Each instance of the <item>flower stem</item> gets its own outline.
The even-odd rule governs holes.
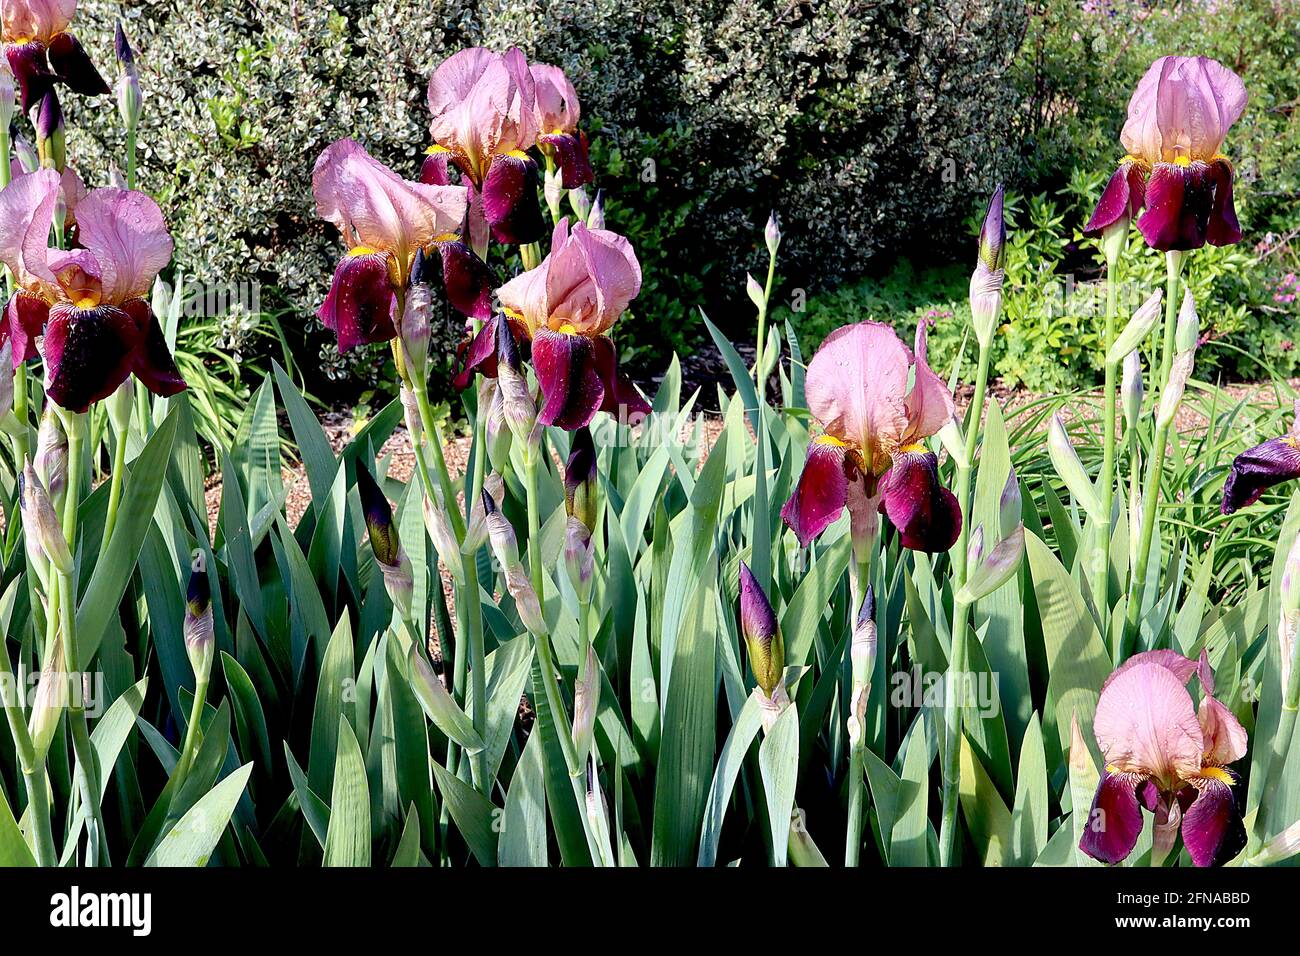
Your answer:
[[[176,792],[178,792],[190,770],[198,743],[202,714],[206,699],[209,683],[205,680],[196,682],[195,692],[179,762],[175,772]]]
[[[959,762],[962,715],[956,690],[962,684],[966,659],[966,644],[970,604],[964,601],[955,600],[948,675],[945,685],[945,701],[942,764],[942,810],[939,842],[940,864],[945,867],[953,865],[959,783]],[[956,494],[962,515],[962,524],[953,556],[955,593],[959,593],[967,581],[968,569],[967,553],[969,541],[971,512],[970,489],[975,451],[986,395],[990,351],[988,345],[980,345],[975,388],[965,435],[966,465],[959,464],[956,473]]]
[[[126,433],[116,435],[112,471],[109,478],[110,485],[109,497],[102,540],[106,543],[111,540],[112,534],[115,528],[120,504],[124,473],[126,469]]]
[[[1117,365],[1109,357],[1116,335],[1118,283],[1118,254],[1107,262],[1107,292],[1104,347],[1105,351],[1105,364],[1103,392],[1103,458],[1101,476],[1101,511],[1095,529],[1093,564],[1094,588],[1101,619],[1102,641],[1107,642],[1110,626],[1109,573],[1116,458]],[[1118,642],[1112,650],[1118,664]]]
[[[32,818],[36,859],[39,866],[47,867],[56,865],[57,860],[53,839],[44,759],[38,757],[25,722],[19,695],[19,682],[15,679],[6,647],[0,646],[0,693],[23,777]]]
[[[137,177],[137,128],[135,123],[131,123],[127,125],[126,140],[126,176],[127,188],[132,190],[136,189]]]

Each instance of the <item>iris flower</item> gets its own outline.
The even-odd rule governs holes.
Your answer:
[[[428,103],[432,117],[430,129],[433,142],[420,177],[426,183],[449,183],[449,165],[457,166],[470,191],[472,238],[479,249],[477,223],[483,219],[499,243],[529,243],[540,239],[545,229],[537,199],[538,165],[527,152],[537,141],[536,88],[524,54],[514,47],[502,55],[480,47],[457,51],[433,72],[428,89]]]
[[[312,184],[317,214],[339,228],[349,249],[336,268],[331,288],[317,315],[325,326],[336,333],[340,350],[391,340],[397,335],[395,311],[398,295],[406,288],[417,251],[440,252],[448,298],[461,311],[484,318],[489,312],[490,279],[486,267],[459,237],[468,198],[463,187],[408,182],[370,156],[357,142],[344,138],[325,148],[315,163]]]
[[[1231,515],[1241,508],[1256,503],[1266,489],[1285,481],[1300,477],[1300,429],[1296,426],[1300,419],[1300,401],[1296,401],[1297,416],[1287,434],[1267,440],[1236,456],[1223,489],[1221,513]]]
[[[875,531],[876,512],[884,512],[898,531],[904,548],[930,552],[947,551],[957,540],[962,518],[955,495],[939,485],[937,457],[921,443],[953,419],[954,407],[950,391],[924,361],[905,346],[889,326],[871,321],[839,328],[827,337],[807,367],[806,388],[808,408],[825,432],[812,441],[796,488],[782,510],[782,517],[805,547],[849,507],[855,544]]]
[[[7,59],[21,90],[22,111],[26,112],[32,104],[40,101],[57,80],[76,92],[85,95],[107,94],[109,88],[80,43],[68,29],[76,10],[77,0],[6,0],[2,5],[2,35]]]
[[[171,395],[186,388],[146,298],[157,273],[170,261],[173,246],[158,205],[144,193],[111,187],[92,190],[76,201],[76,247],[67,251],[47,247],[62,177],[51,168],[17,176],[0,194],[0,259],[11,269],[19,288],[7,305],[4,324],[14,343],[14,363],[36,357],[35,337],[44,330],[43,353],[48,381],[47,393],[61,407],[80,412],[114,392],[133,372],[154,394]]]
[[[1248,735],[1229,708],[1213,696],[1214,677],[1204,653],[1198,663],[1168,649],[1138,653],[1109,676],[1101,691],[1093,728],[1106,763],[1079,848],[1096,859],[1115,864],[1129,856],[1143,827],[1141,806],[1156,814],[1155,849],[1168,852],[1180,827],[1184,844],[1195,865],[1203,867],[1224,861],[1241,848],[1244,831],[1233,794],[1238,778],[1227,766],[1246,755]],[[1203,692],[1197,709],[1185,685],[1196,674]]]
[[[588,154],[587,136],[578,129],[580,106],[574,86],[560,68],[544,64],[533,64],[530,69],[534,82],[539,148],[554,159],[561,172],[563,189],[572,189],[591,183],[594,177]]]
[[[570,430],[588,425],[598,411],[647,414],[651,409],[618,367],[618,351],[607,333],[641,289],[641,269],[628,239],[607,230],[590,228],[563,218],[555,225],[550,252],[538,266],[515,277],[496,291],[504,312],[496,321],[507,321],[517,334],[532,341],[532,360],[544,399],[537,421]],[[467,387],[474,371],[494,376],[496,367],[496,322],[487,324],[464,351],[462,370],[455,381],[458,388]]]
[[[1240,78],[1230,69],[1210,58],[1167,56],[1154,61],[1132,95],[1121,140],[1127,152],[1107,186],[1084,233],[1096,237],[1114,223],[1146,206],[1137,223],[1148,245],[1162,251],[1198,249],[1206,243],[1229,246],[1242,239],[1233,201],[1233,166],[1221,151],[1228,131],[1245,109],[1248,94]]]

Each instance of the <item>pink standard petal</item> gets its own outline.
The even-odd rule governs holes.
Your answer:
[[[1167,648],[1137,653],[1129,658],[1118,668],[1108,676],[1102,687],[1102,693],[1120,675],[1134,667],[1147,663],[1157,664],[1170,670],[1179,681],[1185,685],[1196,671],[1198,663],[1173,650]]]
[[[1206,763],[1220,767],[1233,763],[1245,756],[1248,748],[1248,734],[1232,711],[1219,700],[1211,696],[1204,696],[1200,704],[1198,715],[1204,738],[1204,759]]]
[[[640,291],[642,276],[636,255],[627,239],[607,230],[590,230],[582,223],[576,223],[568,237],[552,247],[546,279],[548,322],[553,329],[568,324],[583,334],[596,335],[608,331]]]
[[[425,184],[407,181],[374,159],[355,141],[343,138],[327,147],[318,158],[313,171],[312,184],[317,214],[337,226],[350,246],[361,246],[394,253],[403,269],[418,247],[427,247],[436,240],[458,233],[466,214],[468,199],[464,187]]]
[[[4,7],[4,38],[6,42],[18,37],[29,37],[48,43],[58,34],[66,30],[75,15],[77,0],[6,0]]]
[[[131,299],[148,294],[157,275],[171,260],[173,245],[160,209],[153,199],[138,191],[108,187],[92,190],[77,206],[78,239],[82,246],[92,254],[98,264],[105,302],[119,305]]]
[[[809,364],[805,384],[808,406],[813,416],[830,435],[861,449],[869,468],[875,467],[882,454],[890,454],[902,443],[908,429],[908,407],[904,400],[910,374],[912,355],[889,326],[871,321],[838,328],[826,338]]]
[[[1101,693],[1094,720],[1094,733],[1108,765],[1113,765],[1120,771],[1148,774],[1166,783],[1178,779],[1188,779],[1201,770],[1203,734],[1191,698],[1181,680],[1168,668],[1152,661],[1145,661],[1122,671]]]
[[[848,455],[850,449],[841,442],[823,436],[810,443],[804,467],[794,490],[781,512],[781,517],[796,535],[802,546],[806,547],[843,513],[847,502],[850,480],[861,478]]]
[[[52,169],[43,169],[15,177],[0,193],[0,258],[13,272],[19,286],[30,291],[41,292],[47,298],[53,298],[54,277],[48,265],[50,234],[55,206],[60,186],[60,175]]]

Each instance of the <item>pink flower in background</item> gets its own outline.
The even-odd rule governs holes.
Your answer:
[[[76,92],[85,95],[107,94],[109,88],[74,35],[67,31],[76,10],[77,0],[5,0],[0,6],[3,39],[7,59],[21,90],[21,104],[24,112],[43,98],[57,80]]]
[[[876,511],[883,511],[898,530],[904,547],[931,552],[948,550],[956,540],[963,520],[955,496],[939,484],[937,456],[920,443],[954,418],[952,395],[923,359],[905,346],[887,324],[865,322],[836,329],[825,339],[807,368],[806,389],[808,408],[826,432],[812,441],[798,485],[782,510],[782,517],[805,547],[848,508],[855,526],[855,537],[874,526]]]
[[[1152,64],[1131,97],[1121,139],[1127,153],[1106,188],[1084,232],[1093,236],[1145,208],[1138,219],[1138,227],[1149,246],[1162,251],[1197,249],[1205,244],[1232,245],[1241,239],[1233,198],[1233,166],[1221,152],[1228,131],[1245,109],[1248,96],[1243,82],[1232,70],[1209,58],[1166,56]]]
[[[629,241],[610,231],[577,223],[570,228],[566,217],[555,225],[550,252],[538,267],[518,275],[496,291],[505,313],[496,321],[507,321],[519,335],[532,340],[532,360],[544,398],[538,421],[571,430],[588,425],[598,411],[648,413],[649,407],[618,367],[618,352],[607,333],[641,289],[641,269]],[[475,370],[492,376],[495,369],[496,323],[488,323],[464,351],[462,369],[456,379],[456,387],[465,388]]]
[[[1142,828],[1141,806],[1156,814],[1155,849],[1167,853],[1179,831],[1195,865],[1202,867],[1225,861],[1244,845],[1244,831],[1233,793],[1238,777],[1226,767],[1246,755],[1248,735],[1231,710],[1214,697],[1214,676],[1204,652],[1198,663],[1168,649],[1138,653],[1113,672],[1102,687],[1093,730],[1106,762],[1080,846],[1092,858],[1118,864],[1132,852]],[[1185,686],[1196,673],[1203,696],[1197,709]]]
[[[44,329],[43,349],[50,398],[63,407],[79,412],[112,393],[132,372],[155,394],[172,395],[186,388],[146,298],[157,274],[170,261],[173,245],[157,203],[143,193],[110,187],[89,191],[76,201],[77,248],[65,251],[48,247],[56,203],[63,181],[55,170],[45,169],[17,177],[0,194],[0,259],[12,270],[19,288],[6,307],[4,324],[14,343],[15,363],[34,356],[34,338]]]
[[[337,227],[350,249],[338,263],[330,290],[317,315],[326,326],[337,333],[340,350],[389,340],[397,334],[394,312],[398,293],[406,287],[417,250],[440,251],[449,300],[466,314],[486,316],[490,282],[486,267],[460,238],[468,202],[465,188],[408,182],[376,160],[352,139],[342,139],[328,146],[316,161],[312,182],[317,214]]]
[[[591,183],[595,177],[589,159],[587,137],[577,128],[581,110],[576,91],[561,68],[544,64],[533,64],[530,69],[535,84],[539,147],[554,159],[561,171],[563,189],[571,189]]]
[[[529,243],[540,239],[545,229],[537,199],[538,171],[536,162],[525,152],[537,142],[536,87],[523,52],[514,47],[502,55],[480,47],[460,51],[445,60],[432,74],[428,88],[428,104],[432,116],[430,131],[434,142],[421,171],[422,183],[449,184],[449,165],[456,165],[470,189],[472,235],[478,239],[477,219],[481,218],[500,243]]]

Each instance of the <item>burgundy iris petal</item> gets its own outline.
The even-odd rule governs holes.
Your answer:
[[[40,296],[20,290],[13,295],[6,307],[4,320],[0,322],[0,347],[6,339],[12,341],[12,358],[15,367],[38,356],[36,339],[42,332],[48,319],[49,305]]]
[[[1300,441],[1288,435],[1268,440],[1242,453],[1235,458],[1224,486],[1221,510],[1223,514],[1229,515],[1258,501],[1264,490],[1280,483],[1300,476]]]
[[[1163,163],[1156,166],[1147,187],[1145,211],[1138,221],[1138,226],[1149,246],[1161,251],[1198,249],[1205,244],[1214,194],[1214,183],[1207,164],[1194,162],[1186,166]]]
[[[584,133],[580,131],[575,133],[561,133],[545,134],[538,137],[539,145],[552,150],[562,174],[562,186],[566,189],[572,189],[594,182],[594,173],[590,162],[587,139]]]
[[[1134,216],[1143,204],[1144,186],[1140,168],[1134,162],[1124,162],[1117,169],[1110,179],[1084,231],[1085,235],[1094,238],[1101,235],[1104,230],[1126,216]]]
[[[1100,780],[1079,845],[1080,849],[1095,859],[1112,864],[1122,862],[1133,849],[1142,830],[1142,817],[1136,793],[1137,786],[1145,781],[1141,775],[1128,773],[1112,773],[1107,769]]]
[[[39,40],[32,40],[23,44],[6,44],[6,57],[21,91],[21,109],[25,113],[51,89],[55,78],[49,69],[44,45]]]
[[[538,171],[536,162],[525,154],[494,156],[482,187],[483,210],[493,237],[502,243],[513,244],[531,243],[541,238],[545,228],[537,195]]]
[[[782,518],[805,547],[841,516],[847,503],[850,480],[861,480],[861,475],[849,454],[850,449],[842,443],[822,438],[813,441],[809,446],[806,461],[795,489],[781,511]]]
[[[650,413],[651,407],[635,388],[631,380],[620,370],[617,349],[612,340],[602,335],[593,338],[594,360],[604,387],[604,398],[599,410],[607,412],[623,421],[632,415],[646,416]]]
[[[448,299],[453,307],[470,318],[487,319],[492,315],[491,289],[492,276],[488,267],[464,241],[458,239],[438,243],[442,263],[444,285]]]
[[[329,292],[317,315],[323,324],[337,334],[339,350],[344,351],[360,345],[388,341],[397,335],[392,315],[396,299],[390,280],[387,257],[379,253],[347,254],[339,263]]]
[[[497,362],[496,345],[498,333],[497,323],[506,320],[500,315],[486,322],[476,335],[466,344],[462,343],[457,349],[460,369],[453,379],[453,386],[458,390],[463,390],[471,383],[476,372],[495,379],[497,372]]]
[[[1213,777],[1201,777],[1192,782],[1197,795],[1183,817],[1182,830],[1183,841],[1194,864],[1199,867],[1207,867],[1224,862],[1239,852],[1245,843],[1244,826],[1236,806],[1232,785]],[[1231,772],[1216,771],[1227,775]]]
[[[84,412],[94,402],[108,397],[126,380],[132,369],[135,351],[142,338],[133,318],[120,308],[104,305],[92,310],[82,310],[68,303],[59,303],[51,308],[44,340],[44,356],[50,384],[47,393],[60,406],[71,411]]]
[[[882,510],[898,530],[903,547],[924,552],[940,552],[949,550],[957,540],[962,519],[956,496],[939,484],[937,456],[929,451],[903,451],[894,457],[891,467],[882,480]]]
[[[436,149],[426,155],[421,166],[419,181],[427,185],[451,185],[449,166],[449,154],[447,150]]]
[[[1235,209],[1233,197],[1233,166],[1226,160],[1217,160],[1211,164],[1211,174],[1214,184],[1214,200],[1207,233],[1207,239],[1210,244],[1220,246],[1235,244],[1241,240],[1242,235]]]
[[[161,326],[145,299],[136,298],[126,303],[122,307],[131,317],[140,335],[140,341],[133,354],[132,361],[132,370],[138,379],[153,393],[164,397],[177,394],[187,387],[171,353]]]
[[[107,94],[110,89],[81,44],[72,34],[65,32],[56,35],[51,41],[48,52],[49,61],[54,72],[70,89],[79,94],[91,96]]]
[[[540,328],[533,337],[532,352],[533,365],[543,394],[543,404],[537,419],[542,424],[573,430],[589,424],[605,401],[605,387],[595,360],[595,348],[592,340],[580,335],[555,332]]]

